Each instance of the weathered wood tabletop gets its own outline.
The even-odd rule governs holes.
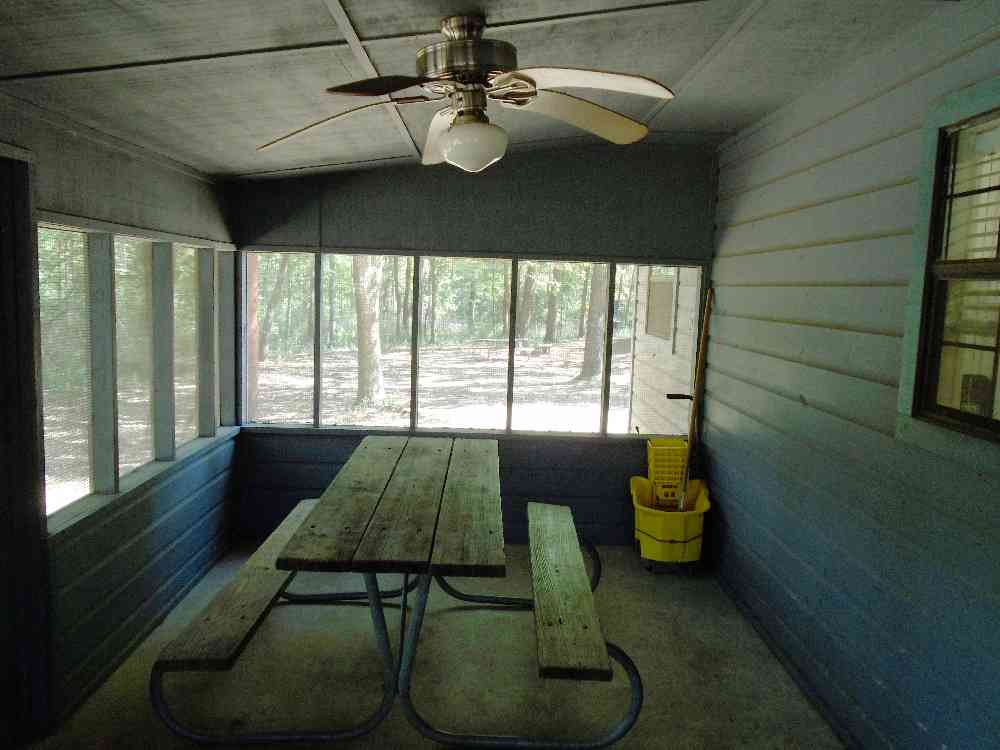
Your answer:
[[[506,573],[499,481],[498,444],[496,440],[381,436],[368,436],[363,440],[278,557],[275,566],[285,570],[425,573],[458,576],[503,577]]]

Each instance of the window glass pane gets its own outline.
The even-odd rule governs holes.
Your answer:
[[[955,160],[952,166],[951,193],[958,193],[990,187],[1000,187],[1000,119],[995,119],[962,129],[954,136],[957,140],[955,151]]]
[[[321,424],[408,427],[410,422],[412,273],[413,259],[401,256],[359,255],[326,255],[322,259],[322,298],[320,335],[322,363]]]
[[[526,261],[519,264],[519,281],[515,359],[512,428],[516,430],[571,432],[599,432],[600,426],[604,348],[608,299],[609,265],[603,264],[544,261]]]
[[[996,347],[998,322],[1000,318],[1000,280],[966,280],[946,282],[946,311],[944,325],[944,341],[992,347]]]
[[[119,475],[124,474],[153,459],[153,436],[151,402],[152,377],[151,253],[151,243],[131,238],[115,237],[115,273],[118,435],[119,447]]]
[[[622,353],[626,343],[620,341],[622,327],[619,310],[627,311],[631,308],[616,301],[616,307],[608,429],[610,433],[686,434],[691,401],[665,398],[667,393],[692,394],[696,354],[699,306],[701,295],[701,270],[695,267],[639,266],[636,271],[633,313],[636,319],[630,328],[635,331],[633,347],[627,355]],[[655,327],[656,333],[650,333],[650,316],[668,316],[671,324],[668,331],[661,325]],[[618,266],[619,275],[628,273],[630,266]],[[630,396],[626,413],[625,394]]]
[[[249,252],[246,265],[247,335],[246,413],[248,421],[264,423],[286,423],[313,424],[314,367],[313,342],[314,256],[310,253],[265,253]]]
[[[949,200],[947,232],[944,242],[944,253],[947,260],[963,260],[990,259],[996,257],[998,237],[998,227],[1000,227],[1000,190],[953,199]]]
[[[998,231],[1000,224],[1000,119],[995,119],[964,128],[951,136],[955,141],[952,153],[953,162],[950,166],[950,194],[972,191],[988,191],[949,200],[947,230],[943,245],[943,256],[949,260],[986,259],[997,257]]]
[[[421,258],[419,346],[418,421],[420,427],[501,429],[506,427],[506,412],[509,285],[511,262],[504,259],[445,258]]]
[[[995,352],[951,346],[943,346],[942,350],[938,380],[937,401],[940,405],[987,417],[991,416],[993,395],[995,388],[993,380]]]
[[[90,492],[90,437],[91,415],[89,282],[86,236],[82,233],[38,227],[38,260],[41,336],[43,421],[45,457],[46,511],[51,513]]]
[[[198,285],[197,250],[191,247],[177,246],[174,267],[174,326],[175,444],[179,446],[198,436],[197,408],[198,404],[197,383],[198,349]]]

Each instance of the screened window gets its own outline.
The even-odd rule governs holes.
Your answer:
[[[124,474],[153,459],[152,386],[153,371],[152,350],[151,264],[152,243],[125,237],[115,237],[114,262],[118,436],[118,451],[119,473]]]
[[[328,426],[614,434],[646,433],[675,434],[687,431],[688,401],[667,401],[666,393],[691,393],[702,272],[696,267],[499,258],[247,251],[246,256],[246,417],[248,422]],[[650,287],[666,279],[671,286],[671,338],[648,334]]]
[[[38,228],[38,261],[41,340],[43,421],[45,457],[46,507],[49,514],[89,493],[91,488],[91,381],[89,287],[87,238],[83,233],[46,228]]]
[[[175,253],[174,268],[174,341],[175,441],[178,446],[198,437],[198,345],[199,339],[198,322],[198,257],[197,248],[178,246]]]
[[[408,427],[410,423],[411,327],[413,258],[397,256],[324,254],[322,258],[319,337],[321,357],[320,423],[324,425],[346,425]]]
[[[506,259],[494,259],[421,257],[418,394],[418,427],[434,428],[504,429],[507,423],[508,315],[511,262]]]
[[[1000,114],[995,113],[944,132],[940,142],[929,273],[929,304],[925,305],[924,336],[924,365],[921,410],[924,416],[956,426],[1000,437],[1000,384],[997,365],[1000,358],[1000,195]]]
[[[519,266],[515,346],[512,429],[520,430],[567,432],[598,432],[600,428],[609,283],[609,264],[544,261],[524,261]]]
[[[246,371],[246,413],[249,421],[279,424],[314,424],[314,280],[315,260],[313,254],[252,252],[247,254],[246,283],[247,324]]]

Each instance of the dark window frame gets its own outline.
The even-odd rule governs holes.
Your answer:
[[[943,257],[949,222],[949,209],[951,202],[966,195],[994,191],[1000,196],[1000,187],[953,193],[951,183],[955,176],[951,169],[957,148],[958,136],[963,130],[990,120],[1000,119],[1000,109],[995,109],[940,129],[938,133],[932,203],[925,269],[925,279],[918,351],[915,416],[951,429],[1000,443],[1000,418],[975,414],[939,404],[937,394],[942,351],[947,342],[944,336],[944,326],[947,301],[947,286],[949,281],[1000,280],[1000,230],[998,230],[993,259],[971,260],[948,260]],[[1000,324],[992,349],[995,353],[991,387],[994,398],[987,411],[991,414],[996,407],[997,380],[1000,375]]]

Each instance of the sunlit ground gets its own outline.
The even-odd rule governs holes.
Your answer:
[[[487,343],[480,346],[420,347],[419,428],[440,428],[502,430],[506,426],[507,352]],[[601,377],[578,380],[583,358],[583,339],[548,347],[529,345],[516,350],[512,425],[515,430],[547,432],[599,432]],[[323,353],[320,410],[322,426],[408,427],[410,423],[410,349],[385,352],[382,359],[386,398],[378,405],[357,406],[357,351],[340,349]],[[50,514],[90,492],[89,394],[65,392],[51,395],[45,402],[46,510]],[[313,412],[313,364],[310,352],[291,357],[259,363],[257,410],[251,421],[279,424],[311,424]],[[152,460],[153,454],[149,385],[122,372],[119,382],[118,407],[119,431],[119,471],[122,476]],[[628,432],[631,370],[631,355],[626,353],[613,356],[608,431],[617,434]],[[179,447],[197,435],[196,394],[193,365],[177,367],[176,400],[176,440]]]
[[[506,424],[507,352],[485,345],[478,348],[467,346],[419,348],[418,427],[503,430]],[[583,360],[583,340],[544,347],[530,345],[516,350],[512,429],[555,432],[598,432],[600,427],[601,377],[578,380]],[[357,406],[357,352],[340,348],[323,354],[320,412],[322,425],[409,427],[410,417],[410,353],[408,349],[384,353],[382,359],[386,398],[377,406]],[[281,424],[312,423],[313,373],[312,355],[308,353],[259,363],[256,422]],[[613,356],[609,432],[622,434],[628,430],[631,354],[624,353]]]

